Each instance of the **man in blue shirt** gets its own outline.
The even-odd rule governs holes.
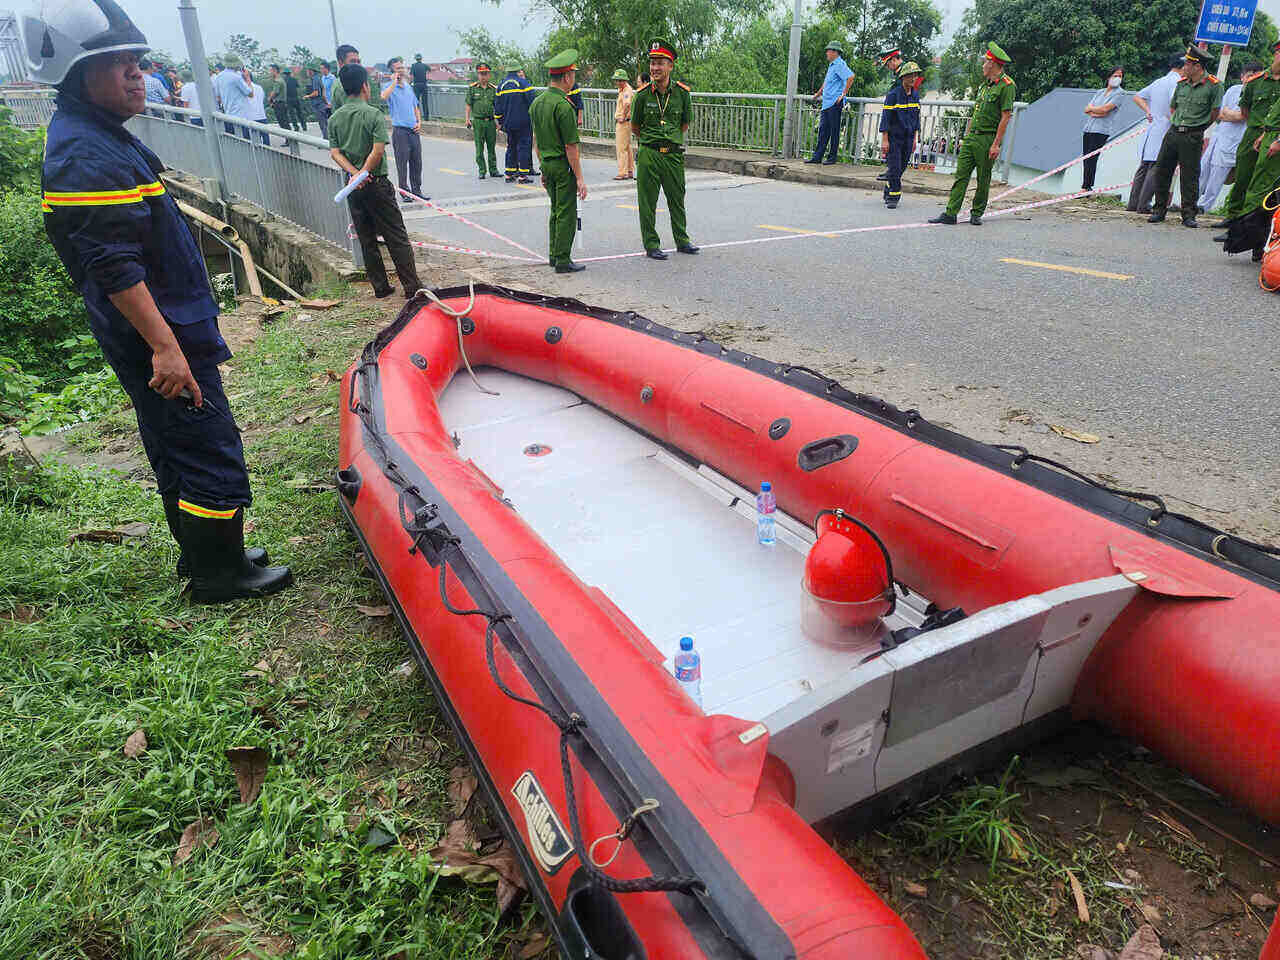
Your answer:
[[[170,103],[172,99],[160,76],[156,75],[156,68],[153,62],[144,58],[139,61],[138,66],[144,77],[145,93],[145,99],[147,103]],[[153,110],[149,112],[157,116],[164,116],[163,111]]]
[[[396,163],[398,183],[401,191],[408,191],[416,197],[422,197],[422,158],[420,133],[421,119],[419,100],[414,90],[402,57],[397,56],[388,61],[394,78],[381,89],[381,98],[388,105],[392,127],[392,148]],[[415,203],[414,199],[401,192],[400,199],[403,204]]]
[[[237,55],[229,54],[223,57],[223,69],[213,80],[212,85],[221,105],[221,112],[232,116],[248,118],[248,105],[253,96],[252,86],[242,62]],[[236,135],[238,130],[235,124],[224,121],[224,126],[227,133]],[[243,130],[244,139],[250,138],[248,128],[238,128]]]
[[[808,163],[821,163],[828,165],[836,163],[842,114],[846,97],[854,79],[854,75],[843,57],[843,47],[839,42],[832,40],[824,50],[829,64],[822,90],[813,94],[814,99],[821,97],[822,111],[817,142],[813,156],[804,162]],[[826,160],[821,158],[830,145]]]

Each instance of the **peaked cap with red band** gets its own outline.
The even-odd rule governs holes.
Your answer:
[[[649,45],[649,54],[650,58],[657,57],[664,57],[674,62],[676,58],[674,50],[674,45],[665,39],[657,38],[651,41]]]

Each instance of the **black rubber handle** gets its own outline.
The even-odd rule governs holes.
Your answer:
[[[349,503],[354,504],[362,486],[362,477],[354,464],[346,468],[340,469],[336,472],[336,485],[339,492]]]
[[[856,450],[859,438],[851,435],[839,435],[814,441],[801,448],[797,457],[798,466],[808,473],[846,458]]]

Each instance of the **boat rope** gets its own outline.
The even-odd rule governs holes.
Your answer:
[[[603,835],[592,842],[588,850],[588,856],[596,867],[603,869],[609,866],[616,858],[621,849],[623,844],[638,818],[645,813],[658,809],[660,805],[656,799],[648,798],[643,801],[625,818],[621,822],[614,832]],[[613,838],[618,841],[611,856],[603,862],[596,859],[595,854],[596,847],[600,844]]]
[[[400,516],[402,524],[414,539],[410,552],[419,552],[422,541],[431,535],[440,563],[438,585],[442,604],[449,613],[458,616],[482,616],[487,622],[484,637],[486,661],[491,678],[504,696],[544,713],[560,731],[559,749],[566,802],[573,841],[581,864],[592,882],[614,893],[679,891],[690,892],[705,890],[705,884],[696,876],[678,874],[627,879],[615,878],[603,872],[593,859],[594,842],[588,849],[583,837],[578,811],[570,754],[570,743],[587,726],[585,719],[575,712],[565,715],[551,709],[541,702],[518,695],[502,679],[496,663],[495,642],[497,625],[515,620],[511,614],[477,608],[465,609],[455,607],[447,597],[448,547],[460,552],[462,541],[455,536],[444,534],[430,526],[438,518],[434,504],[428,504],[408,518],[405,509],[408,489],[402,489],[400,495]],[[657,800],[643,800],[612,834],[622,843],[640,816],[658,808]],[[616,850],[606,865],[617,856]]]
[[[442,301],[433,291],[426,287],[420,287],[414,296],[429,299],[444,313],[454,319],[457,327],[457,334],[460,353],[467,370],[475,386],[483,393],[494,396],[500,396],[500,392],[486,388],[480,383],[470,363],[465,347],[462,323],[463,319],[468,316],[475,305],[475,296],[474,281],[469,281],[469,287],[470,299],[468,305],[460,311],[455,310]]]
[[[1051,467],[1105,492],[1133,500],[1155,504],[1147,520],[1148,525],[1157,527],[1165,516],[1170,516],[1199,527],[1216,535],[1210,550],[1221,559],[1228,559],[1219,552],[1220,543],[1228,539],[1265,554],[1280,556],[1280,546],[1269,545],[1250,540],[1233,533],[1228,533],[1190,516],[1168,510],[1165,500],[1156,494],[1125,490],[1105,484],[1050,458],[1030,453],[1024,446],[1009,444],[992,444],[994,449],[1017,454],[1010,464],[1010,469],[1017,471],[1024,462],[1036,462]]]

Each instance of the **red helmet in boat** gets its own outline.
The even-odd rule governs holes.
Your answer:
[[[828,618],[846,627],[862,626],[888,615],[895,606],[891,560],[881,540],[868,526],[838,510],[824,510],[818,514],[815,526],[818,538],[806,558],[804,586]]]
[[[1265,247],[1260,269],[1259,283],[1262,288],[1270,292],[1275,292],[1280,289],[1280,241],[1276,241],[1280,233],[1280,209],[1277,209],[1272,219],[1271,232]]]

